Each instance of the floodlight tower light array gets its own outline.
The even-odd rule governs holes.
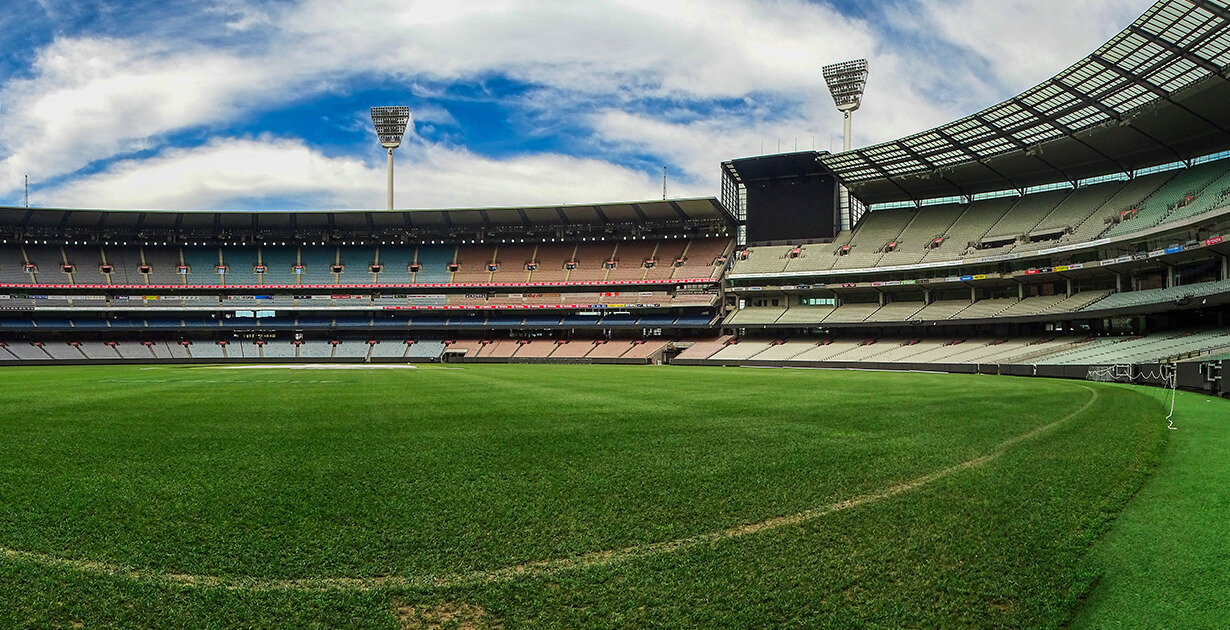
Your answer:
[[[849,151],[851,147],[851,114],[860,107],[868,75],[868,64],[865,59],[861,59],[824,66],[822,72],[836,106],[839,111],[843,112],[845,122],[844,151]]]
[[[393,152],[395,148],[399,147],[407,126],[412,122],[409,107],[405,106],[380,106],[370,108],[371,117],[381,144],[387,151],[387,210],[393,210],[394,163]]]
[[[850,151],[852,147],[852,113],[859,108],[868,76],[868,64],[865,58],[823,66],[822,72],[837,109],[843,113],[844,123],[843,151]],[[852,205],[848,191],[843,185],[840,189],[840,230],[850,230],[857,219],[852,214]]]

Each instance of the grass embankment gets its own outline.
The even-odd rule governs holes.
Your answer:
[[[1131,390],[1080,383],[967,376],[581,366],[473,366],[463,370],[305,371],[119,367],[5,369],[0,377],[0,548],[0,626],[69,627],[411,627],[449,614],[487,624],[548,627],[1057,627],[1099,571],[1085,556],[1147,474],[1164,444],[1155,402]],[[519,573],[509,567],[570,556],[602,560],[580,568]],[[809,519],[789,517],[858,497],[874,497],[910,481],[926,483]],[[713,533],[785,517],[777,526],[735,538]]]
[[[1110,532],[1095,550],[1094,559],[1105,571],[1071,625],[1072,630],[1158,628],[1223,629],[1230,625],[1230,408],[1230,401],[1179,391],[1176,401],[1174,420],[1177,429],[1169,434],[1170,443],[1158,473],[1145,485],[1121,515]]]

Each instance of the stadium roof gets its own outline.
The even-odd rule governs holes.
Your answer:
[[[821,158],[865,204],[965,195],[1070,181],[1190,159],[1230,149],[1230,4],[1227,0],[1160,0],[1125,30],[1091,54],[1054,77],[1013,98],[949,124],[898,140]]]
[[[734,225],[734,219],[715,197],[634,202],[555,206],[393,211],[317,211],[283,212],[224,211],[214,212],[49,209],[8,207],[0,209],[0,234],[106,234],[127,236],[185,234],[208,235],[239,234],[296,236],[302,234],[360,236],[400,233],[415,233],[445,236],[549,229],[670,226],[675,225]]]

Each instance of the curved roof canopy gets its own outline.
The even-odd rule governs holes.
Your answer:
[[[298,211],[294,212],[250,211],[158,211],[90,210],[0,207],[0,235],[19,237],[31,236],[61,238],[79,235],[86,237],[127,237],[176,240],[183,238],[237,238],[241,236],[280,238],[360,238],[390,236],[473,238],[502,233],[518,233],[537,229],[576,232],[655,229],[714,228],[733,226],[736,220],[714,197],[633,202],[555,206],[395,211]]]
[[[1070,181],[1179,161],[1230,149],[1230,0],[1160,0],[1125,30],[1091,54],[1054,77],[1013,98],[949,124],[898,140],[821,158],[865,204],[964,195]]]

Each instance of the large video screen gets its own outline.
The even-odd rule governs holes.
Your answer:
[[[726,168],[738,174],[727,176],[739,180],[745,192],[747,240],[748,244],[781,243],[796,243],[834,238],[840,229],[840,214],[837,177],[820,162],[821,154],[811,151],[744,158],[727,163]]]
[[[830,239],[836,236],[840,226],[836,181],[831,175],[812,175],[808,176],[752,182],[746,185],[747,205],[747,239],[749,243],[776,241],[796,242],[805,240]]]

